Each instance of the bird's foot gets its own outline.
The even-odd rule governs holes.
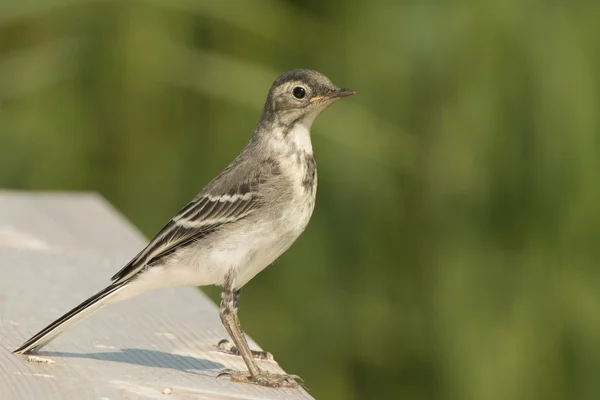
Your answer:
[[[240,355],[240,354],[236,347],[227,339],[222,339],[217,345],[217,349],[222,352],[233,355]],[[271,353],[264,351],[259,351],[251,350],[253,358],[257,359],[270,361],[274,361],[274,357]]]
[[[276,374],[261,370],[257,375],[253,375],[248,371],[237,371],[229,369],[225,369],[218,374],[217,378],[223,376],[229,376],[232,382],[251,383],[266,387],[277,388],[283,387],[290,388],[297,388],[300,384],[295,380],[299,380],[302,384],[302,379],[296,375]]]

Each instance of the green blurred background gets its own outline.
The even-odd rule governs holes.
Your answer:
[[[274,356],[287,371],[302,376],[314,397],[325,399],[443,399],[472,400],[537,399],[600,399],[600,114],[600,1],[451,0],[447,1],[189,0],[0,0],[0,187],[40,190],[91,190],[100,192],[150,237],[236,155],[252,134],[269,86],[280,73],[296,67],[319,69],[340,86],[355,88],[357,95],[336,103],[317,120],[312,134],[319,167],[319,189],[316,211],[307,231],[283,257],[248,285],[240,302],[244,329]],[[217,287],[205,291],[217,299]]]

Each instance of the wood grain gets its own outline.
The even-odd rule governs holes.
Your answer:
[[[241,358],[217,352],[215,344],[227,336],[219,320],[217,307],[196,288],[179,288],[154,291],[130,300],[108,306],[66,332],[43,349],[37,356],[55,363],[27,361],[28,357],[11,355],[11,351],[50,322],[107,284],[110,277],[145,245],[146,239],[97,194],[32,193],[0,190],[0,399],[220,399],[312,399],[303,389],[270,389],[247,384],[231,383],[228,378],[215,378],[222,368],[246,369]],[[272,372],[284,372],[275,362],[259,361],[261,367]],[[251,339],[251,348],[259,348]]]

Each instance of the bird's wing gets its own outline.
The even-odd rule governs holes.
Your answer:
[[[191,202],[169,221],[144,249],[116,274],[111,279],[116,283],[123,282],[138,273],[146,266],[154,263],[178,249],[213,233],[225,225],[241,220],[249,215],[262,205],[262,200],[257,191],[253,190],[257,187],[247,181],[221,194],[201,194]]]

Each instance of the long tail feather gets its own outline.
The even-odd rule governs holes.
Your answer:
[[[108,302],[107,300],[125,286],[124,283],[116,285],[111,285],[90,297],[79,305],[68,312],[28,340],[20,347],[12,352],[14,354],[23,354],[35,351],[43,347],[67,329],[104,307]]]

